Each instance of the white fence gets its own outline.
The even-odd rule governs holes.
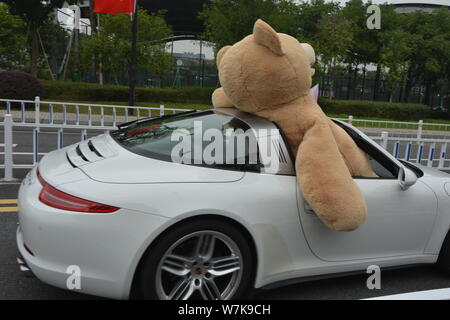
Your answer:
[[[41,129],[53,129],[57,134],[56,148],[64,147],[64,130],[77,131],[81,140],[87,139],[89,133],[113,130],[117,129],[117,124],[147,117],[155,117],[167,114],[183,112],[190,109],[168,108],[162,105],[157,107],[122,106],[42,101],[37,96],[35,100],[12,100],[0,99],[0,125],[4,130],[4,163],[0,165],[4,170],[4,181],[13,181],[13,169],[23,169],[30,168],[40,159],[40,141]],[[436,168],[450,170],[450,158],[447,160],[447,148],[450,144],[450,139],[423,139],[422,135],[424,128],[433,128],[444,131],[450,131],[450,125],[444,124],[425,123],[421,120],[417,122],[402,122],[354,119],[351,115],[349,118],[340,119],[348,122],[358,127],[368,128],[373,127],[394,128],[416,129],[413,133],[413,137],[399,137],[385,131],[371,137],[397,158]],[[18,164],[13,162],[14,132],[14,128],[31,128],[33,137],[30,163]]]
[[[35,126],[44,126],[42,125],[64,128],[79,128],[84,125],[90,128],[101,129],[105,128],[108,130],[116,127],[117,123],[121,123],[145,117],[159,116],[170,113],[175,113],[189,110],[190,109],[168,108],[163,105],[156,107],[124,106],[116,105],[86,104],[82,103],[42,101],[37,96],[35,100],[12,100],[0,99],[0,107],[3,105],[6,109],[0,111],[0,124],[4,121],[5,115],[11,114],[15,123],[23,125],[33,124]],[[15,108],[11,108],[14,104]]]
[[[368,129],[373,128],[398,129],[403,130],[414,131],[418,139],[421,138],[424,130],[429,130],[429,132],[434,132],[439,131],[443,133],[447,132],[450,133],[450,124],[438,123],[425,123],[422,119],[416,122],[408,121],[410,122],[402,121],[394,121],[378,120],[356,119],[351,115],[347,118],[335,118],[337,119],[351,124],[356,127]]]
[[[0,99],[0,105],[4,106],[0,111],[0,126],[4,132],[4,163],[0,165],[4,170],[4,176],[3,181],[13,181],[13,169],[25,169],[33,167],[39,160],[40,154],[40,138],[42,129],[56,131],[57,140],[55,145],[58,149],[64,147],[64,131],[79,132],[80,140],[87,140],[88,134],[117,129],[117,124],[143,118],[154,117],[188,111],[191,109],[167,108],[163,105],[156,107],[125,106],[90,104],[42,101],[37,96],[35,100],[12,100]],[[17,128],[31,128],[33,137],[31,154],[32,159],[29,163],[23,164],[14,163],[14,154],[13,150],[15,141],[14,132],[17,132]]]
[[[372,137],[372,139],[379,143],[382,147],[391,153],[395,157],[399,159],[417,163],[431,168],[432,167],[442,170],[450,170],[450,158],[447,158],[447,149],[450,145],[450,139],[435,139],[413,138],[390,137],[388,132],[383,131],[380,136]]]

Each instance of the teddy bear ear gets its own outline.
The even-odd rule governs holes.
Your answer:
[[[281,41],[276,31],[268,24],[259,18],[254,25],[253,31],[254,41],[260,45],[264,46],[270,50],[275,54],[279,56],[285,55],[282,49]]]
[[[222,47],[217,53],[216,58],[216,65],[219,67],[221,61],[223,57],[226,52],[231,46],[226,46]]]

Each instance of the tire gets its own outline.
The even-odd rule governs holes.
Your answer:
[[[440,269],[448,274],[450,274],[450,232],[448,232],[441,248],[438,259],[437,264],[437,265]]]
[[[239,229],[232,224],[218,219],[207,219],[184,222],[168,230],[157,239],[144,258],[138,279],[138,285],[143,299],[162,300],[184,300],[188,299],[199,300],[239,299],[244,297],[252,281],[254,266],[251,249],[246,238]]]

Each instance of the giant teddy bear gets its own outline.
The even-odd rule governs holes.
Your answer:
[[[359,227],[368,215],[364,197],[352,176],[375,177],[366,154],[360,149],[346,132],[327,117],[310,94],[315,56],[313,48],[309,45],[299,43],[294,37],[281,33],[276,33],[265,21],[259,20],[254,25],[253,34],[246,37],[232,46],[226,46],[219,50],[216,59],[222,88],[217,88],[212,97],[214,107],[235,107],[243,111],[274,121],[283,131],[294,156],[297,179],[304,198],[327,227],[337,231],[350,231]]]

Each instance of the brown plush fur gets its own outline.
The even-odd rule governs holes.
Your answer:
[[[365,220],[367,213],[365,201],[361,192],[351,176],[377,177],[372,170],[366,154],[360,150],[348,134],[329,119],[310,95],[311,79],[314,72],[312,66],[316,60],[313,48],[307,44],[301,44],[294,38],[288,35],[276,32],[261,19],[255,23],[253,34],[246,37],[232,46],[223,47],[216,56],[221,87],[213,93],[212,99],[214,107],[236,107],[241,110],[266,118],[277,123],[285,133],[291,149],[296,158],[296,169],[298,182],[305,199],[328,228],[339,231],[349,231],[358,228]]]

